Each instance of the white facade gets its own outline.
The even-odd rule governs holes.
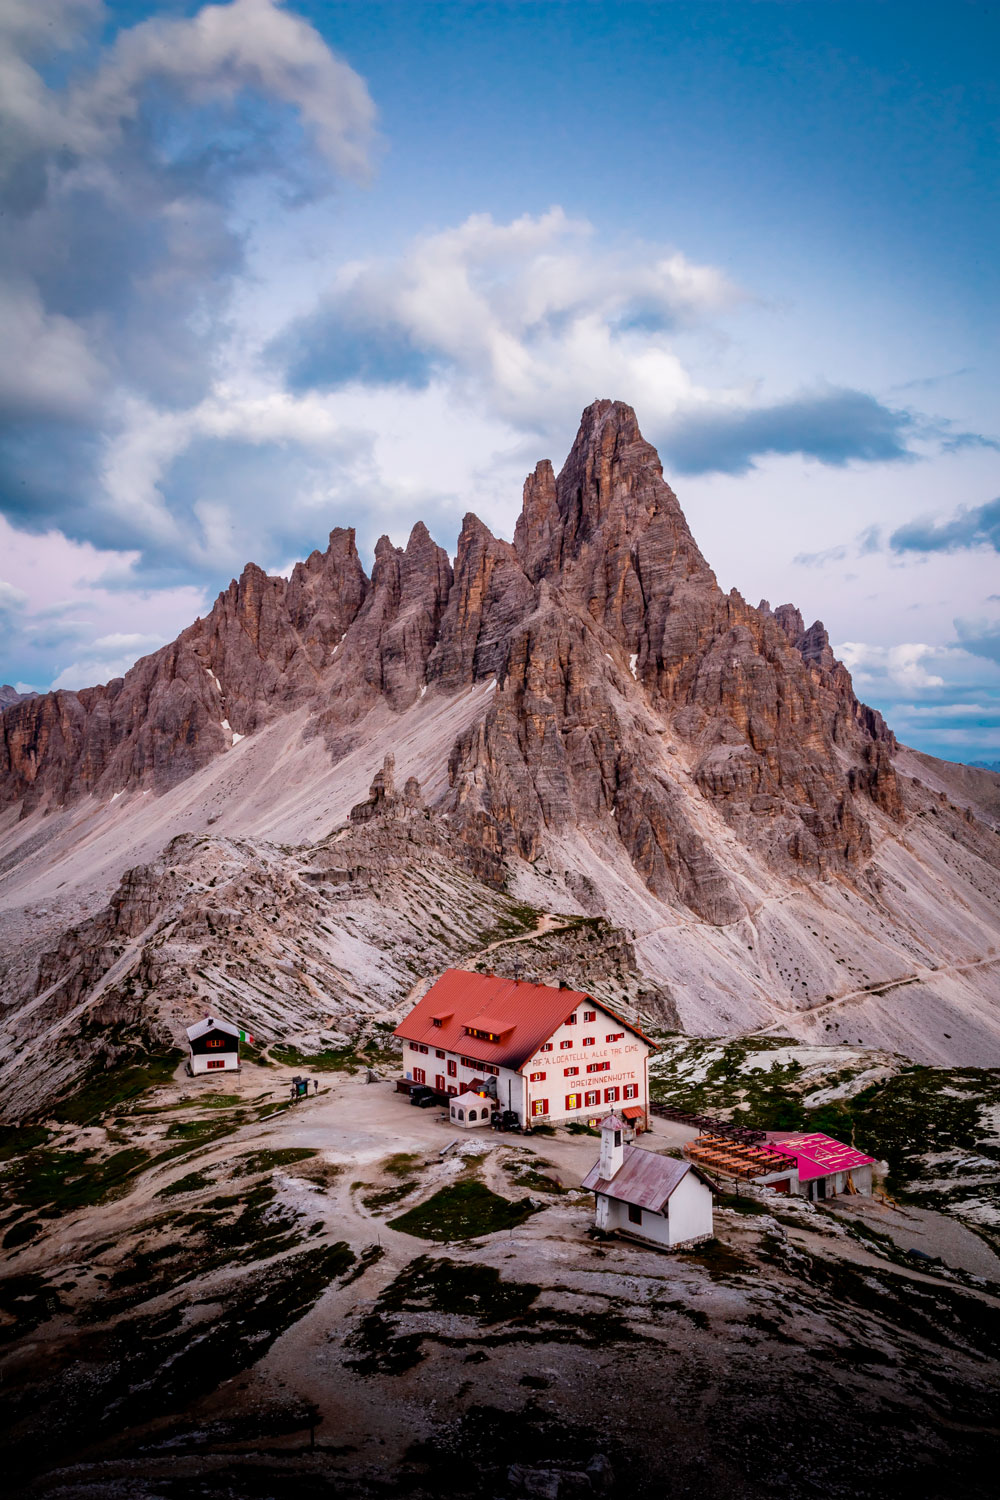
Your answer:
[[[227,1052],[218,1057],[211,1058],[205,1055],[193,1054],[189,1059],[190,1072],[194,1075],[202,1074],[211,1072],[240,1071],[240,1061],[237,1053]]]
[[[545,1045],[522,1066],[523,1094],[522,1118],[529,1123],[562,1123],[569,1120],[598,1121],[610,1111],[636,1107],[648,1110],[648,1066],[649,1044],[594,1002],[578,1009],[575,1022],[567,1022],[556,1028]]]
[[[514,1110],[523,1124],[562,1123],[571,1120],[598,1121],[613,1109],[648,1108],[648,1043],[593,1001],[575,1011],[576,1018],[559,1026],[537,1052],[518,1069],[475,1061],[475,1038],[468,1037],[469,1053],[460,1053],[409,1040],[403,1042],[404,1078],[458,1096],[463,1085],[492,1076],[497,1079],[497,1105],[501,1110]]]
[[[688,1171],[672,1192],[663,1213],[636,1206],[602,1193],[596,1193],[595,1225],[601,1230],[643,1240],[667,1248],[676,1248],[710,1238],[713,1232],[712,1190],[692,1171]]]

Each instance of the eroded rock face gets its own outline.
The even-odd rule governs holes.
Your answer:
[[[551,836],[581,824],[618,840],[652,892],[717,924],[737,921],[747,910],[746,898],[710,830],[715,817],[775,867],[806,878],[858,869],[870,857],[872,816],[904,816],[892,755],[896,744],[879,715],[860,703],[820,621],[807,628],[794,605],[755,607],[718,587],[630,407],[600,400],[589,407],[561,473],[544,460],[528,478],[513,544],[497,538],[472,514],[465,517],[454,567],[419,522],[402,549],[381,537],[370,580],[361,566],[352,530],[339,529],[285,581],[251,566],[219,597],[210,615],[115,682],[78,693],[54,693],[6,707],[0,741],[0,798],[27,808],[140,784],[159,790],[170,786],[282,713],[305,705],[334,757],[356,748],[361,722],[375,705],[405,713],[429,692],[454,695],[493,677],[497,689],[456,742],[440,746],[450,782],[441,804],[482,877],[502,880],[504,859],[535,860]],[[405,805],[408,797],[373,785],[371,799],[355,808],[356,822]],[[419,787],[408,790],[413,806],[423,804]]]

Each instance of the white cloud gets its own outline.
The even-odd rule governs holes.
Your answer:
[[[20,610],[28,603],[28,596],[24,591],[6,581],[0,580],[0,611]]]
[[[277,343],[291,362],[293,381],[301,386],[341,385],[353,378],[420,384],[430,379],[437,364],[445,366],[458,395],[519,426],[535,429],[566,420],[596,395],[612,394],[642,406],[647,422],[662,420],[687,403],[736,395],[699,388],[670,344],[670,333],[732,306],[742,295],[718,268],[693,264],[677,251],[640,245],[627,252],[608,252],[595,244],[593,226],[556,208],[501,224],[487,214],[474,214],[457,226],[417,238],[399,259],[352,263],[338,268],[320,305]]]
[[[903,643],[887,646],[847,641],[835,647],[835,651],[852,673],[856,685],[887,684],[904,691],[911,691],[942,687],[945,681],[943,677],[928,670],[928,663],[938,664],[952,657],[966,655],[953,649],[924,643]]]
[[[92,149],[102,141],[116,141],[138,114],[141,92],[150,81],[167,82],[195,106],[217,99],[231,101],[247,89],[295,107],[322,154],[339,170],[360,176],[367,170],[375,110],[363,79],[332,53],[317,31],[306,21],[269,0],[234,0],[228,5],[206,5],[190,19],[154,18],[121,32],[97,73],[69,95],[68,115]]]

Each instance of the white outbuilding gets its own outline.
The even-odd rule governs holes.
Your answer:
[[[601,1123],[601,1157],[584,1179],[581,1187],[595,1193],[595,1227],[665,1249],[683,1248],[713,1237],[713,1195],[708,1181],[693,1164],[625,1143],[625,1122],[616,1114],[610,1114]]]
[[[224,1020],[210,1016],[186,1029],[189,1048],[188,1070],[192,1075],[225,1070],[240,1070],[239,1045],[245,1034],[237,1027]]]

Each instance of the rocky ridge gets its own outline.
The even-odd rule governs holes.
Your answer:
[[[163,792],[288,709],[307,703],[334,756],[343,752],[357,723],[378,699],[401,712],[427,691],[454,692],[493,675],[498,693],[485,717],[451,748],[449,808],[469,842],[492,854],[536,859],[546,834],[585,820],[613,825],[650,889],[664,900],[678,897],[706,920],[732,921],[746,908],[741,892],[687,819],[670,772],[653,748],[666,729],[689,747],[696,786],[747,843],[776,865],[807,877],[856,868],[871,854],[871,808],[898,821],[903,808],[891,756],[894,741],[878,715],[859,703],[819,621],[807,631],[793,606],[753,608],[736,593],[722,594],[629,407],[603,400],[590,407],[560,476],[544,461],[527,480],[513,545],[497,539],[471,514],[462,528],[454,569],[420,522],[402,549],[380,539],[370,580],[361,567],[352,531],[339,529],[284,581],[250,564],[207,616],[119,680],[77,693],[61,692],[14,704],[2,716],[0,799],[30,809],[141,787]]]
[[[340,528],[285,580],[249,565],[204,618],[115,682],[76,693],[52,693],[6,707],[0,722],[0,904],[19,936],[6,968],[11,1014],[29,1000],[40,1015],[74,964],[73,939],[57,940],[58,894],[86,848],[108,849],[102,868],[120,879],[135,848],[153,883],[170,881],[157,852],[178,831],[219,834],[267,887],[279,844],[293,864],[332,835],[386,842],[385,899],[404,901],[406,860],[398,838],[419,825],[432,856],[471,879],[485,911],[504,888],[539,909],[604,919],[627,936],[663,1017],[695,1031],[747,1029],[776,1019],[810,1033],[848,1016],[868,1042],[928,1056],[1000,1047],[989,1004],[1000,956],[997,780],[984,770],[957,779],[945,765],[901,748],[878,714],[860,702],[819,621],[807,628],[794,605],[754,605],[718,587],[630,407],[604,400],[589,407],[562,472],[543,461],[528,478],[513,543],[496,538],[474,515],[466,516],[453,565],[420,523],[402,549],[382,537],[368,578],[350,530]],[[15,920],[20,879],[53,904],[33,908],[30,939]],[[360,960],[347,980],[330,975],[319,1010],[368,983]],[[72,925],[94,921],[112,886],[95,890]],[[418,967],[432,960],[412,934],[403,941],[405,962]],[[357,797],[390,747],[402,768],[384,767],[365,802]],[[272,946],[262,940],[255,960],[266,991]],[[76,940],[105,951],[97,928]],[[391,860],[404,872],[394,893]]]

